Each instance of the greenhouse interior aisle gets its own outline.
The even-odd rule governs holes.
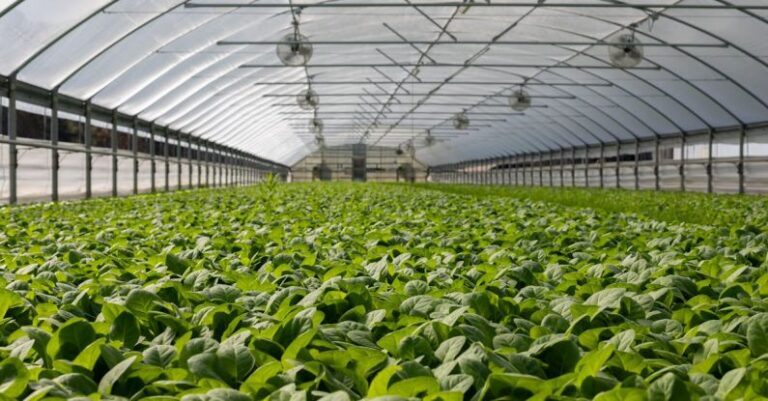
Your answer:
[[[757,0],[0,0],[0,401],[419,401],[768,401],[768,105],[768,1]]]

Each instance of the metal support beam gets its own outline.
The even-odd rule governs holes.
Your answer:
[[[634,184],[635,190],[639,190],[639,139],[635,139],[635,149],[634,170]]]
[[[51,199],[54,203],[59,201],[59,154],[58,150],[59,134],[59,120],[58,116],[59,110],[59,102],[57,93],[53,92],[51,96],[50,136],[51,148],[51,187],[52,191],[51,195]]]
[[[218,172],[219,173],[218,180],[218,186],[220,187],[224,186],[224,180],[223,182],[224,174],[223,157],[222,150],[220,146],[217,146],[217,154],[218,158],[217,162],[219,167]]]
[[[181,190],[183,188],[182,183],[182,166],[181,159],[182,155],[181,136],[181,132],[176,132],[176,154],[177,176],[177,190]]]
[[[538,161],[539,163],[539,167],[538,171],[539,175],[539,186],[542,187],[544,186],[543,175],[544,164],[543,163],[543,152],[540,151],[538,155],[539,155]]]
[[[601,189],[605,188],[604,187],[604,178],[605,156],[605,144],[601,142],[600,147],[600,158],[599,169],[600,167],[599,174],[599,184]]]
[[[560,187],[564,187],[565,186],[564,179],[564,169],[565,153],[565,149],[561,147],[560,150],[560,163],[559,167],[560,183]]]
[[[553,164],[554,156],[554,151],[551,151],[548,153],[549,157],[548,161],[549,179],[549,187],[553,187],[554,186],[553,173],[554,168]]]
[[[681,136],[681,154],[679,170],[680,184],[680,191],[685,192],[686,190],[685,170],[686,168],[686,155],[687,137],[684,132]]]
[[[653,11],[658,8],[663,9],[698,10],[768,10],[768,6],[762,5],[705,4],[674,4],[662,3],[628,4],[622,2],[614,3],[586,3],[573,1],[556,3],[528,1],[524,2],[505,3],[489,2],[485,3],[473,2],[470,7],[477,8],[554,8],[613,9],[633,9]],[[331,9],[344,8],[382,8],[386,9],[401,8],[407,8],[415,6],[422,8],[451,8],[467,7],[466,1],[445,1],[429,3],[421,3],[409,2],[401,3],[373,1],[369,2],[321,3],[292,3],[294,4],[272,2],[256,3],[238,3],[234,2],[224,3],[198,1],[185,3],[185,8],[251,8],[286,9],[290,7],[299,7],[303,9],[313,8],[318,9],[327,8]]]
[[[151,189],[151,193],[156,193],[156,148],[155,127],[154,123],[150,123],[149,133],[150,137],[149,149],[150,155],[150,169],[151,177],[150,181]]]
[[[18,152],[16,144],[17,136],[17,121],[18,117],[16,108],[17,104],[17,100],[16,83],[14,79],[10,79],[8,86],[8,127],[7,127],[9,139],[9,157],[8,161],[9,165],[9,203],[13,205],[18,202],[17,189],[18,177],[17,173],[18,165]]]
[[[207,141],[204,141],[205,171],[205,186],[206,188],[210,186],[210,149]]]
[[[170,141],[169,143],[170,135],[169,130],[166,128],[164,131],[164,159],[165,167],[164,182],[164,186],[165,192],[170,192],[170,158],[169,153]]]
[[[133,175],[133,180],[132,191],[135,196],[139,193],[138,182],[139,170],[138,147],[138,119],[134,118],[133,122],[132,133],[132,140],[131,147],[132,153]]]
[[[115,110],[112,114],[111,141],[111,173],[112,195],[115,198],[118,194],[118,159],[117,155],[118,149],[118,140],[117,117],[117,111]]]
[[[659,174],[660,162],[659,157],[660,159],[660,138],[656,135],[654,146],[654,170],[655,188],[656,192],[660,190],[660,178]]]
[[[192,146],[192,136],[188,134],[187,139],[187,151],[188,173],[188,186],[190,189],[194,187],[193,172]]]
[[[621,146],[622,146],[621,142],[617,142],[616,145],[616,151],[615,174],[615,186],[617,189],[621,188]]]
[[[197,187],[202,189],[203,183],[202,165],[203,163],[202,157],[203,151],[202,144],[202,140],[198,138],[196,141],[197,147],[197,162],[198,178]]]
[[[740,129],[739,136],[739,158],[737,167],[738,177],[739,193],[742,194],[746,193],[745,178],[745,157],[746,135],[746,126],[742,125]]]
[[[590,186],[589,174],[590,154],[590,150],[589,146],[585,146],[585,156],[583,160],[584,162],[585,187],[589,188]]]
[[[572,148],[571,169],[571,186],[573,187],[577,186],[575,184],[576,162],[576,148],[574,147]]]
[[[713,169],[713,158],[714,138],[714,131],[710,129],[708,133],[708,152],[706,169],[707,179],[707,192],[712,194],[714,190]]]
[[[84,108],[84,115],[85,119],[84,128],[85,163],[85,179],[86,183],[85,194],[86,199],[90,199],[93,195],[92,190],[92,183],[93,157],[91,152],[93,132],[91,103],[86,101]]]

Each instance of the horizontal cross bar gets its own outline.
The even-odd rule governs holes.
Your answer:
[[[526,115],[523,113],[518,113],[510,112],[512,113],[492,112],[481,112],[467,111],[466,114],[471,115],[485,115],[508,116],[519,116]],[[418,111],[409,113],[409,115],[452,115],[457,113],[455,112],[429,112],[423,111],[421,112]],[[335,111],[325,112],[317,112],[322,115],[329,114],[343,114],[347,115],[352,114],[347,111],[333,112]],[[306,115],[306,112],[280,112],[279,115]]]
[[[626,46],[626,43],[599,41],[519,41],[502,40],[494,42],[475,40],[467,40],[455,42],[451,41],[441,41],[437,42],[427,41],[383,41],[379,40],[373,41],[344,41],[322,40],[310,40],[311,45],[365,46],[394,45],[486,45],[491,44],[495,46],[502,45],[531,46]],[[684,47],[707,48],[726,48],[730,46],[726,43],[665,43],[652,42],[648,43],[637,43],[636,46],[649,47]],[[269,45],[290,44],[293,42],[279,41],[219,41],[216,45],[225,46],[252,46]]]
[[[423,81],[411,83],[414,85],[478,85],[501,86],[505,87],[512,86],[521,86],[524,82],[495,82],[489,81],[483,82],[461,81]],[[399,82],[381,81],[324,81],[316,82],[312,81],[312,86],[329,85],[397,85]],[[525,86],[569,86],[584,87],[588,86],[601,87],[609,87],[614,85],[610,83],[556,83],[534,82],[528,82],[523,85]],[[307,86],[306,81],[296,82],[290,82],[271,81],[267,82],[257,82],[252,85],[257,86],[277,86],[290,85]]]
[[[475,93],[471,94],[452,94],[436,93],[432,94],[426,93],[415,93],[409,94],[403,93],[401,94],[378,94],[381,96],[409,96],[424,97],[428,96],[437,97],[507,97],[510,95],[497,94],[493,93],[489,94],[479,94]],[[364,93],[361,94],[357,93],[322,93],[320,97],[356,97],[369,95]],[[563,95],[531,95],[532,98],[547,99],[575,99],[575,96]],[[265,94],[261,97],[269,98],[292,97],[298,96],[300,94]]]
[[[608,8],[629,9],[639,9],[653,11],[653,9],[678,9],[701,10],[768,10],[768,5],[701,4],[676,4],[658,3],[636,4],[612,3],[558,2],[527,2],[505,3],[494,2],[482,3],[477,2],[470,4],[464,2],[450,1],[426,3],[389,3],[370,1],[372,2],[322,3],[247,3],[226,3],[194,2],[186,3],[185,8],[274,8],[283,9],[292,7],[301,9],[318,8],[407,8],[415,6],[422,8],[463,7],[522,8],[591,8],[604,9]]]
[[[414,106],[418,105],[425,106],[437,106],[460,107],[490,107],[509,108],[510,106],[506,104],[484,104],[478,105],[474,103],[432,103],[426,102],[422,104],[409,103],[390,104],[390,107],[403,106]],[[322,103],[320,106],[326,107],[337,106],[359,106],[361,103]],[[298,107],[298,105],[294,103],[278,103],[270,105],[273,107]],[[548,108],[548,105],[532,105],[528,108]],[[305,112],[308,113],[312,113],[312,109]],[[322,109],[317,112],[323,113]],[[393,113],[390,111],[383,114]]]
[[[616,70],[625,68],[616,67],[609,65],[574,65],[552,64],[512,64],[496,63],[474,64],[452,63],[428,64],[413,63],[387,64],[375,64],[334,63],[332,64],[315,64],[305,65],[309,68],[379,68],[392,67],[399,68],[403,67],[436,68],[463,68],[467,67],[482,68],[529,68],[540,69],[544,68],[553,69],[605,69]],[[277,64],[244,64],[239,68],[298,68]],[[640,67],[627,68],[633,70],[660,70],[662,67],[652,66]]]

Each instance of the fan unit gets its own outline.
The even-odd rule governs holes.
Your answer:
[[[424,141],[426,146],[431,146],[436,142],[436,138],[433,136],[432,136],[430,131],[428,130]]]
[[[323,132],[324,125],[322,120],[316,117],[311,120],[310,121],[309,126],[310,132],[316,136],[321,135]]]
[[[316,135],[315,138],[315,142],[320,148],[324,147],[325,143],[324,137],[321,135]]]
[[[512,94],[509,99],[509,103],[511,108],[516,111],[521,112],[526,111],[530,107],[532,103],[532,99],[530,95],[525,91],[523,89],[519,89]]]
[[[453,123],[455,128],[459,130],[467,129],[470,125],[470,121],[467,115],[463,112],[455,115],[453,119]]]
[[[287,66],[299,66],[306,65],[312,57],[313,51],[313,47],[306,36],[302,35],[297,32],[295,32],[285,36],[277,46],[277,54],[283,64]]]
[[[306,89],[300,93],[297,97],[297,102],[300,108],[306,110],[311,110],[316,109],[319,105],[319,96],[314,90],[310,89]]]
[[[409,140],[406,144],[404,149],[405,153],[412,157],[415,155],[415,148],[412,140]]]
[[[640,64],[644,57],[644,49],[641,42],[638,40],[633,32],[625,32],[617,35],[611,40],[611,46],[609,46],[609,57],[612,64],[617,67],[622,68],[632,68]]]

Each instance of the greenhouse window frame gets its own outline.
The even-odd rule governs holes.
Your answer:
[[[50,150],[51,201],[56,202],[60,200],[60,155],[62,151],[85,154],[85,184],[84,199],[93,198],[93,155],[111,156],[111,196],[118,196],[118,157],[129,157],[132,161],[133,171],[132,194],[139,194],[139,160],[149,160],[151,175],[150,192],[156,192],[156,147],[154,138],[157,129],[175,133],[177,137],[178,189],[182,189],[181,180],[181,170],[182,138],[186,138],[187,156],[189,175],[188,188],[194,188],[193,175],[192,145],[193,141],[218,155],[206,163],[206,172],[210,163],[215,163],[213,169],[219,168],[219,186],[256,183],[260,175],[255,172],[269,172],[285,176],[290,167],[186,133],[160,126],[155,123],[121,113],[115,109],[109,109],[53,91],[27,84],[12,77],[0,76],[0,95],[7,99],[7,123],[5,135],[0,137],[0,143],[8,144],[8,172],[9,190],[7,203],[13,205],[19,203],[18,160],[18,147],[22,146]],[[48,132],[49,139],[36,140],[19,137],[18,110],[17,106],[19,102],[50,109]],[[61,112],[83,117],[84,140],[82,144],[59,142]],[[110,131],[110,148],[103,150],[93,149],[93,121],[109,121]],[[138,147],[140,132],[149,132],[150,142],[150,154],[140,153]],[[130,151],[124,151],[118,148],[118,136],[126,126],[130,141]],[[253,170],[254,174],[235,174],[241,168]],[[199,176],[197,186],[202,188],[202,180]],[[164,152],[168,152],[167,135]],[[170,189],[166,178],[166,192]],[[198,164],[198,171],[202,171],[202,166]],[[169,170],[166,163],[166,177]],[[199,164],[203,157],[198,157]]]

